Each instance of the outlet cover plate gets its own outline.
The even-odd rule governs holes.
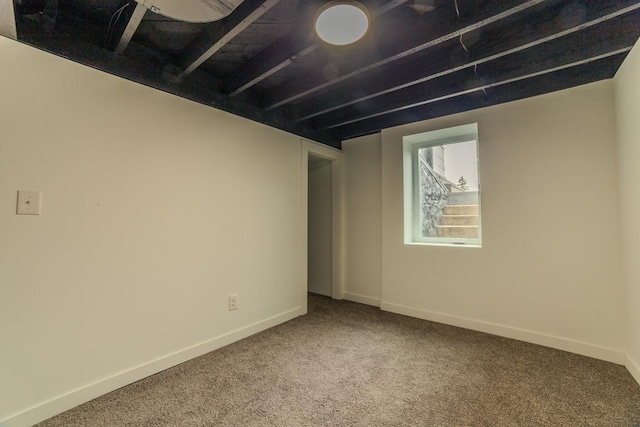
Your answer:
[[[229,311],[237,310],[238,308],[238,295],[236,294],[232,294],[234,295],[229,295]]]

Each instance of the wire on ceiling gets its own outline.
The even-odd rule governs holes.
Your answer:
[[[466,46],[463,41],[463,36],[465,35],[461,34],[459,38],[459,41],[464,50],[468,53],[469,53],[469,51],[467,47]]]
[[[469,49],[467,47],[464,43],[463,38],[464,34],[460,34],[459,41],[462,47],[465,51],[465,52],[470,53]],[[454,4],[456,12],[459,20],[461,16],[460,11],[458,4],[458,0],[454,0]],[[475,75],[478,79],[482,79],[481,78],[478,73],[478,63],[476,62],[473,69]],[[489,96],[486,90],[483,86],[481,89],[485,96]]]
[[[120,18],[122,13],[130,4],[130,2],[127,2],[127,3],[115,11],[110,20],[107,33],[105,39],[105,46],[108,46],[110,42],[113,35],[113,30],[115,26]],[[114,20],[115,17],[115,22]]]
[[[461,16],[460,11],[457,0],[454,0],[454,4],[456,12],[459,21]],[[468,53],[469,53],[469,51],[465,45],[463,41],[463,38],[464,34],[461,34],[459,38],[459,41],[464,50]]]

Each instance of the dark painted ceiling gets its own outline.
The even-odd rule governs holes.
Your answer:
[[[373,133],[387,127],[516,100],[612,77],[640,35],[640,0],[527,0],[362,0],[373,16],[372,28],[365,39],[349,47],[336,48],[317,40],[312,29],[312,20],[323,0],[245,0],[227,17],[211,23],[187,23],[163,16],[134,1],[110,0],[14,0],[18,40],[78,62],[339,148],[342,139]]]

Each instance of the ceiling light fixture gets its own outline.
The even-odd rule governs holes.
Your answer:
[[[363,38],[369,30],[370,24],[370,16],[368,11],[361,3],[354,1],[333,1],[326,4],[318,10],[315,19],[314,25],[317,36],[324,41],[332,45],[343,46],[354,43]]]

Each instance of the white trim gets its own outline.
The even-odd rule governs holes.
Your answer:
[[[301,285],[299,301],[306,314],[308,285],[307,281],[308,267],[307,263],[308,249],[308,164],[309,154],[326,159],[331,161],[332,177],[332,299],[343,299],[344,267],[343,257],[344,249],[344,234],[343,230],[344,218],[344,196],[342,151],[306,140],[301,140],[302,147],[301,164],[302,175],[301,180],[301,225],[300,248],[301,258],[300,281]]]
[[[634,361],[632,357],[627,352],[626,357],[626,363],[625,365],[627,369],[639,385],[640,385],[640,365]]]
[[[302,314],[302,307],[296,308],[206,341],[142,364],[78,388],[31,407],[19,413],[14,414],[5,419],[0,421],[1,427],[20,427],[33,425],[95,398],[199,356],[215,350],[295,318]]]
[[[382,301],[381,310],[445,324],[505,337],[557,349],[623,365],[629,360],[622,351],[570,339],[503,325],[467,318],[400,305]]]
[[[375,298],[359,294],[347,292],[345,291],[343,294],[343,298],[346,300],[377,307],[380,307],[382,302],[380,298]]]
[[[308,218],[308,176],[309,172],[308,163],[308,150],[305,149],[304,141],[301,141],[301,153],[300,206],[300,216],[299,220],[300,238],[299,280],[300,285],[298,298],[299,305],[306,315],[308,308]]]

